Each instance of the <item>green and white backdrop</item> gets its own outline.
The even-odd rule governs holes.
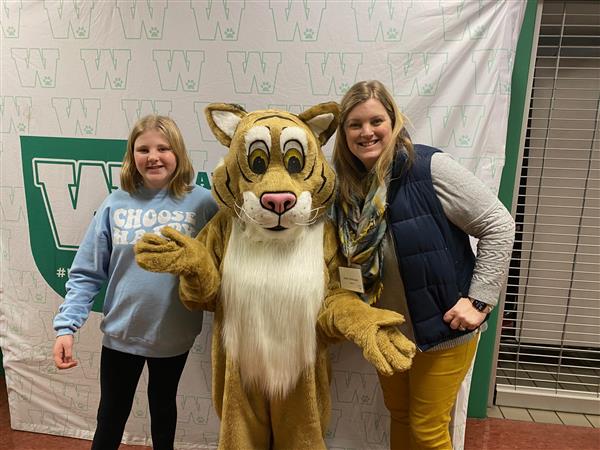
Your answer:
[[[197,183],[210,187],[210,173],[226,150],[212,137],[202,113],[209,102],[236,102],[250,110],[271,107],[299,112],[319,102],[338,100],[355,81],[378,78],[388,86],[411,122],[413,140],[447,150],[497,192],[503,166],[513,59],[525,7],[525,1],[468,0],[242,1],[145,0],[61,1],[4,0],[0,2],[1,45],[0,146],[1,162],[1,265],[0,342],[9,396],[11,426],[16,429],[91,439],[99,395],[100,313],[93,313],[85,327],[76,335],[77,368],[58,373],[50,357],[53,341],[52,319],[63,297],[65,280],[82,235],[102,199],[119,186],[119,170],[128,130],[139,117],[149,113],[169,114],[180,125],[197,172]],[[388,419],[375,374],[352,345],[333,347],[332,415],[327,440],[330,449],[387,449]],[[214,448],[219,424],[210,399],[210,315],[206,316],[203,334],[196,340],[178,394],[179,413],[177,441],[182,448]],[[126,432],[129,443],[150,442],[145,372],[140,382]],[[467,393],[462,392],[455,413],[454,439],[457,448],[462,448]],[[99,312],[103,295],[98,296],[94,309]]]

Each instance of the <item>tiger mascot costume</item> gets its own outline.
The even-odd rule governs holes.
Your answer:
[[[220,419],[219,448],[237,450],[266,449],[304,450],[325,449],[324,437],[330,414],[330,376],[327,344],[347,338],[362,348],[365,357],[384,375],[409,368],[416,348],[395,327],[404,321],[400,314],[370,307],[352,292],[340,288],[338,269],[340,262],[334,226],[327,220],[326,211],[335,196],[335,174],[320,150],[337,128],[339,112],[338,105],[332,102],[317,105],[298,115],[276,110],[247,112],[233,104],[210,104],[205,111],[209,125],[217,139],[230,149],[224,160],[214,171],[212,192],[221,209],[194,240],[170,228],[163,228],[160,236],[148,234],[136,245],[137,263],[147,270],[173,273],[180,277],[180,297],[187,308],[214,311],[212,347],[213,401]]]

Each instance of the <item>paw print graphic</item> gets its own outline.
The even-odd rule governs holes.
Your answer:
[[[25,124],[21,122],[17,124],[17,130],[20,132],[25,132],[27,128]]]
[[[119,89],[123,88],[124,87],[124,83],[122,79],[120,77],[116,77],[115,79],[114,77],[113,84],[112,82],[114,88]]]
[[[386,33],[387,39],[391,40],[395,40],[398,39],[399,34],[397,29],[393,27],[391,28],[389,28]]]
[[[134,409],[133,413],[135,418],[143,418],[144,416],[144,410],[137,408],[139,409]]]
[[[308,28],[304,30],[303,35],[305,40],[314,40],[315,38],[315,33],[313,29],[312,28]]]
[[[54,80],[49,76],[44,76],[42,79],[42,85],[45,87],[53,87],[54,85]]]
[[[348,83],[344,82],[342,82],[339,87],[339,90],[341,94],[343,94],[347,92],[350,87]]]
[[[472,37],[475,39],[481,39],[485,34],[485,29],[483,26],[479,26],[475,28],[472,33]]]
[[[467,135],[461,135],[457,143],[462,146],[467,146],[471,144],[471,140],[469,136]]]
[[[233,40],[235,38],[236,34],[234,30],[231,28],[229,27],[225,29],[223,34],[225,39],[229,40]]]
[[[195,90],[196,88],[196,82],[197,81],[190,79],[185,82],[185,90]]]
[[[12,26],[8,26],[5,30],[7,37],[16,37],[16,29]]]
[[[159,29],[155,27],[151,27],[148,33],[151,38],[156,39],[160,37],[160,33]]]
[[[90,125],[85,125],[83,129],[83,133],[87,135],[89,135],[93,134],[94,130],[92,126]]]
[[[325,434],[325,438],[328,439],[333,437],[334,436],[332,432],[333,431],[327,430]]]
[[[365,404],[369,403],[370,399],[368,395],[362,395],[361,398],[361,403],[364,404]]]
[[[506,94],[510,94],[511,90],[511,84],[507,82],[502,82],[501,81],[500,86],[501,93]]]
[[[76,37],[80,38],[84,38],[87,37],[87,32],[86,28],[82,27],[78,27],[76,31],[75,32]]]
[[[272,93],[273,91],[273,87],[269,81],[265,81],[261,82],[259,90],[264,93]]]
[[[422,87],[422,89],[421,90],[424,95],[430,95],[433,93],[434,89],[434,85],[431,83],[425,83]]]

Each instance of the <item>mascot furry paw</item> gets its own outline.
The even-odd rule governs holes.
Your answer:
[[[206,109],[207,120],[217,139],[230,149],[223,163],[216,168],[213,177],[213,194],[221,209],[194,240],[166,227],[162,232],[165,238],[147,234],[136,246],[138,264],[149,270],[180,275],[180,295],[187,308],[214,311],[212,350],[213,368],[213,400],[221,421],[219,449],[325,449],[324,438],[330,411],[328,344],[340,339],[349,339],[361,347],[365,356],[383,374],[409,369],[416,348],[395,327],[404,321],[400,314],[370,307],[349,291],[340,288],[338,274],[339,256],[334,226],[327,220],[325,212],[334,198],[335,176],[320,148],[336,130],[339,111],[336,103],[323,103],[298,115],[276,110],[246,112],[235,104],[211,104]]]

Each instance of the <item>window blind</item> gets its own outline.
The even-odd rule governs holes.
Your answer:
[[[517,232],[505,297],[496,374],[496,404],[597,414],[600,409],[600,218],[600,1],[544,1],[541,5],[541,15],[527,122],[520,172],[513,209],[517,224]]]

